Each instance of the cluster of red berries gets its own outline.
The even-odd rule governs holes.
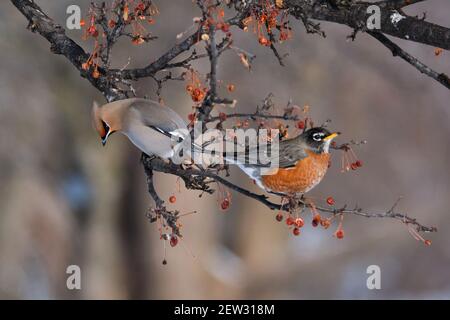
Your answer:
[[[350,171],[350,169],[354,171],[362,167],[364,162],[360,161],[351,147],[347,145],[348,146],[342,147],[339,148],[343,150],[344,150],[342,157],[341,163],[342,165],[341,172]],[[334,141],[331,146],[336,148],[336,144]]]
[[[286,225],[289,227],[293,227],[292,231],[295,236],[299,236],[300,234],[300,227],[301,229],[304,225],[304,220],[300,217],[295,218],[290,215],[289,215],[286,220]],[[279,222],[281,222],[282,221],[284,217],[282,213],[278,213],[276,216],[276,220]]]
[[[189,73],[189,83],[190,84],[186,85],[186,90],[191,97],[191,98],[195,103],[199,103],[203,101],[205,99],[208,89],[203,86],[200,77],[196,71],[192,70]]]
[[[296,236],[300,235],[301,231],[299,230],[305,225],[304,220],[300,217],[294,218],[290,213],[286,220],[286,224],[291,230],[292,228],[292,233]],[[318,227],[319,225],[326,229],[330,228],[332,218],[322,218],[320,214],[319,215],[314,208],[313,212],[315,212],[312,219],[311,223],[313,227]],[[344,239],[344,232],[342,228],[342,220],[334,234],[337,239]],[[283,213],[279,212],[274,218],[279,222],[283,221],[284,217]],[[333,199],[330,196],[329,199]],[[334,205],[334,199],[333,202]]]
[[[281,42],[285,41],[292,37],[291,29],[288,25],[288,21],[284,21],[288,16],[285,10],[281,10],[277,4],[270,1],[261,1],[259,9],[253,11],[247,18],[243,19],[244,30],[248,30],[248,28],[252,23],[254,26],[254,32],[257,34],[259,43],[264,46],[272,46],[272,40],[275,39],[274,34],[275,29],[279,31],[279,35],[278,40]]]
[[[193,101],[196,103],[202,102],[206,96],[206,94],[207,88],[194,87],[194,85],[190,84],[186,86],[186,90],[190,95]]]
[[[153,16],[160,13],[150,0],[143,0],[136,3],[133,10],[129,7],[133,5],[134,1],[126,1],[123,5],[122,10],[119,10],[119,6],[123,4],[120,2],[115,2],[115,6],[111,7],[111,11],[118,16],[117,12],[122,12],[121,15],[122,20],[126,25],[131,24],[133,30],[132,35],[132,43],[136,45],[144,43],[149,37],[144,35],[146,32],[145,28],[139,22],[145,20],[150,24],[154,24]],[[94,49],[87,61],[82,64],[82,69],[86,71],[93,68],[91,76],[96,79],[100,76],[98,59],[100,52],[105,46],[101,44],[102,38],[106,37],[105,33],[107,30],[100,31],[97,25],[101,23],[96,19],[99,16],[98,9],[92,6],[89,11],[89,24],[83,34],[83,40],[87,40],[92,37],[95,41]],[[113,19],[107,20],[107,27],[102,27],[112,29],[116,27],[117,21]],[[81,28],[86,26],[86,21],[81,19],[80,24]],[[99,37],[102,33],[103,37]]]

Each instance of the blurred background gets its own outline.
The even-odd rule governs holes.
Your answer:
[[[272,91],[276,104],[283,108],[290,98],[298,106],[309,105],[311,115],[318,124],[332,118],[331,128],[345,133],[339,141],[367,139],[368,144],[355,150],[365,167],[343,175],[340,171],[340,153],[334,156],[333,165],[322,183],[309,194],[317,200],[332,195],[338,204],[358,205],[373,211],[388,210],[399,196],[404,196],[398,208],[426,224],[438,226],[438,233],[425,236],[434,243],[429,247],[413,239],[404,225],[398,221],[347,216],[344,221],[345,239],[338,240],[332,236],[336,226],[327,230],[311,228],[309,222],[295,238],[284,223],[276,223],[275,213],[256,202],[234,193],[232,207],[226,212],[220,211],[216,195],[199,197],[199,193],[177,188],[176,178],[157,173],[157,189],[165,200],[174,193],[178,201],[169,207],[186,212],[199,211],[182,219],[184,238],[176,248],[167,248],[167,265],[163,267],[164,248],[156,224],[150,224],[145,215],[153,203],[148,194],[139,152],[122,135],[115,135],[104,149],[91,125],[90,110],[93,99],[104,102],[101,95],[61,56],[52,55],[45,39],[26,30],[27,21],[9,1],[0,1],[0,219],[0,298],[126,299],[137,298],[181,299],[208,298],[364,299],[397,298],[407,299],[450,298],[450,212],[450,114],[449,91],[390,53],[385,47],[361,33],[353,43],[345,40],[351,29],[328,23],[321,24],[328,38],[306,34],[299,21],[293,21],[294,37],[279,48],[282,53],[289,53],[285,68],[279,66],[271,51],[258,45],[256,35],[235,31],[235,45],[257,55],[251,73],[243,68],[236,53],[229,52],[224,55],[219,68],[219,79],[237,85],[234,93],[224,95],[238,100],[237,110],[250,112]],[[156,1],[161,13],[151,30],[160,39],[140,47],[132,46],[128,40],[118,45],[114,54],[114,67],[123,67],[131,56],[131,66],[145,66],[173,45],[178,34],[188,28],[199,12],[191,1]],[[406,50],[440,72],[450,73],[450,53],[445,51],[437,58],[432,47],[395,40]],[[426,11],[428,20],[450,28],[449,3],[445,0],[434,0],[409,8],[406,13],[417,14]],[[185,82],[167,83],[162,93],[165,102],[185,117],[191,110],[192,102],[184,90]],[[75,1],[39,0],[37,4],[60,24],[65,24],[67,6]],[[80,265],[83,289],[70,291],[66,287],[68,265]],[[370,264],[381,267],[381,290],[368,290],[366,269]],[[155,84],[149,79],[135,85],[139,95],[155,98]],[[231,180],[254,191],[259,190],[242,174],[233,168]],[[81,32],[72,31],[68,34],[81,43]],[[78,1],[85,13],[90,1]],[[206,61],[197,65],[200,71],[207,72]],[[85,49],[91,51],[92,43],[82,43]]]

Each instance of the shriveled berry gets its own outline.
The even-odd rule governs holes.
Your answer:
[[[435,48],[434,52],[435,56],[439,56],[443,51],[443,49],[441,48]]]
[[[303,121],[298,121],[297,124],[297,128],[301,130],[303,130],[305,127],[305,122]]]
[[[167,261],[165,258],[162,262],[163,265],[167,265]]]
[[[283,214],[279,213],[276,215],[276,219],[279,223],[280,222],[283,220]]]
[[[342,229],[338,229],[335,233],[336,238],[341,239],[345,238],[344,237],[344,231]]]
[[[331,206],[335,204],[335,202],[334,198],[330,196],[330,198],[329,196],[326,200],[327,204]]]
[[[293,234],[296,236],[300,235],[300,229],[296,227],[296,228],[293,229]]]
[[[221,30],[225,33],[228,33],[230,29],[230,28],[229,24],[225,23],[221,26]]]
[[[175,247],[178,243],[178,237],[176,235],[172,235],[170,241],[170,243],[171,247]]]
[[[188,120],[192,122],[193,121],[195,120],[195,114],[193,113],[189,114],[188,115]]]
[[[331,224],[331,223],[329,219],[324,219],[326,220],[321,220],[321,225],[324,229],[328,229]]]
[[[223,200],[221,204],[221,209],[223,210],[227,210],[229,208],[230,204],[229,198],[228,200],[227,198]]]
[[[286,224],[289,225],[289,226],[294,224],[295,222],[293,218],[292,217],[288,217],[286,220]]]
[[[270,42],[268,39],[262,36],[259,38],[259,42],[261,45],[268,46]]]
[[[302,218],[299,218],[295,219],[295,224],[297,228],[300,228],[304,226],[304,220]]]
[[[169,197],[169,202],[171,203],[175,203],[176,201],[176,197],[177,196],[173,195]]]
[[[315,227],[316,227],[320,224],[321,220],[321,216],[318,214],[316,214],[313,218],[312,222],[312,226]]]
[[[229,84],[227,87],[228,91],[231,92],[235,91],[235,85],[233,84]]]
[[[355,162],[355,163],[357,167],[362,167],[363,163],[362,165],[362,161],[358,160]]]
[[[96,79],[100,77],[100,74],[98,70],[96,68],[92,73],[92,77]]]
[[[194,102],[198,102],[202,101],[205,97],[206,94],[205,93],[202,89],[198,88],[194,88],[192,92],[191,93],[191,97]]]

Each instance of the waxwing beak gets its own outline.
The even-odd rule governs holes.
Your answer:
[[[105,137],[103,138],[102,139],[102,145],[105,146],[109,137],[114,131],[110,130],[109,129]]]
[[[340,132],[335,132],[322,139],[325,141],[331,140],[335,138],[340,135]]]

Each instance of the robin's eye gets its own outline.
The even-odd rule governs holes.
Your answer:
[[[313,136],[312,135],[314,141],[322,141],[324,134],[322,133],[314,133]]]

